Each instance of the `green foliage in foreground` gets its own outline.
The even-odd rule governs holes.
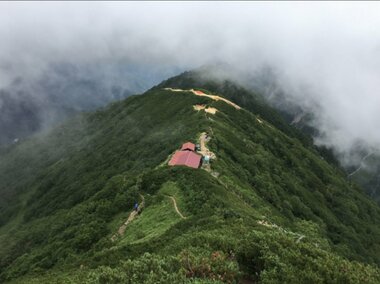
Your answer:
[[[216,102],[184,92],[172,92],[155,89],[141,96],[132,97],[96,112],[83,115],[42,136],[28,140],[1,156],[0,173],[0,193],[15,201],[0,204],[2,226],[0,228],[0,281],[18,283],[236,283],[243,280],[264,283],[379,283],[380,244],[380,209],[357,188],[346,182],[340,170],[324,161],[315,150],[295,134],[265,120],[246,110],[237,110],[222,102]],[[187,140],[195,141],[202,131],[208,131],[212,138],[208,146],[217,156],[210,166],[219,174],[217,179],[204,169],[195,170],[183,167],[167,167],[166,162],[170,154]],[[128,217],[134,203],[141,200],[142,195],[145,200],[145,209],[126,229],[124,235],[111,242],[111,237]],[[193,111],[193,104],[207,104],[219,110],[215,116]],[[187,218],[183,219],[177,214],[168,195],[175,197],[180,210]]]
[[[248,274],[252,281],[257,281],[261,283],[380,283],[380,271],[370,266],[345,260],[340,257],[317,248],[313,244],[307,243],[296,244],[293,239],[281,233],[269,232],[255,232],[251,231],[245,236],[245,240],[238,244],[231,242],[219,243],[219,250],[201,247],[192,247],[188,249],[184,249],[176,255],[166,256],[164,254],[146,253],[132,260],[123,260],[114,267],[106,266],[100,266],[94,269],[83,268],[68,275],[61,273],[50,273],[31,279],[45,283],[71,283],[77,281],[81,283],[227,283],[238,283],[240,279],[248,279]],[[23,278],[17,283],[35,283],[28,278]],[[207,238],[221,241],[219,236],[208,234]],[[220,248],[229,249],[228,253],[224,252]]]

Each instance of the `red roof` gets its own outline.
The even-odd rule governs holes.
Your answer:
[[[194,90],[195,93],[199,95],[204,95],[205,93],[201,91],[197,90]]]
[[[193,152],[189,151],[176,151],[169,162],[170,167],[171,166],[182,165],[194,168],[199,168],[201,159],[201,156]]]
[[[181,148],[181,150],[186,150],[195,151],[195,144],[194,144],[190,142],[186,142],[188,143],[184,143]]]

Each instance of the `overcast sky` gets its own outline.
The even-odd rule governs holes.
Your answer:
[[[225,61],[250,72],[263,63],[272,65],[279,69],[285,87],[292,89],[292,97],[302,105],[310,105],[317,101],[320,107],[315,124],[326,135],[319,141],[346,152],[358,140],[363,140],[373,147],[380,148],[380,2],[293,2],[289,3],[277,2],[207,2],[71,2],[67,3],[51,2],[0,2],[0,87],[6,86],[17,76],[38,78],[51,63],[66,62],[77,64],[108,63],[124,60],[163,69],[176,67],[185,70],[216,61]]]

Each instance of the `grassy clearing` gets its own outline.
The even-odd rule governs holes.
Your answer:
[[[140,243],[148,241],[153,238],[159,237],[161,235],[172,226],[177,223],[181,221],[181,219],[174,210],[171,201],[167,198],[161,198],[154,204],[150,205],[144,209],[142,213],[130,224],[128,226],[123,237],[120,242],[120,245]]]
[[[176,183],[172,182],[168,182],[164,184],[163,185],[158,193],[167,196],[171,196],[175,198],[179,211],[186,217],[190,215],[190,213],[186,211],[186,207],[184,202],[184,198],[182,193],[181,190]],[[175,210],[171,200],[169,199],[168,199],[172,205],[172,210],[176,211]]]
[[[173,182],[168,182],[163,184],[156,197],[150,199],[150,205],[145,208],[142,212],[126,229],[124,237],[120,240],[120,245],[141,243],[160,236],[166,231],[181,220],[174,208],[172,201],[168,196],[172,196],[175,198],[180,211],[184,214],[189,214],[183,209],[185,208],[182,194],[180,188]]]

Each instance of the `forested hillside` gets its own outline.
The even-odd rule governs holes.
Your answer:
[[[142,95],[131,97],[94,112],[79,115],[51,131],[31,138],[2,152],[0,156],[0,194],[5,197],[0,204],[0,278],[2,282],[23,283],[154,283],[380,283],[380,208],[354,185],[348,182],[339,168],[327,162],[312,145],[309,138],[290,126],[258,97],[230,83],[210,85],[195,79],[182,81],[179,77],[165,82]],[[209,135],[208,147],[216,156],[207,170],[167,166],[171,154],[186,141],[197,142],[204,131]],[[167,87],[201,90],[206,93],[226,97],[243,108],[237,109],[223,101],[195,95],[191,92],[163,90]],[[120,229],[129,217],[136,202],[145,204],[141,212],[130,219],[121,234]],[[214,114],[194,109],[195,104],[217,109]]]

